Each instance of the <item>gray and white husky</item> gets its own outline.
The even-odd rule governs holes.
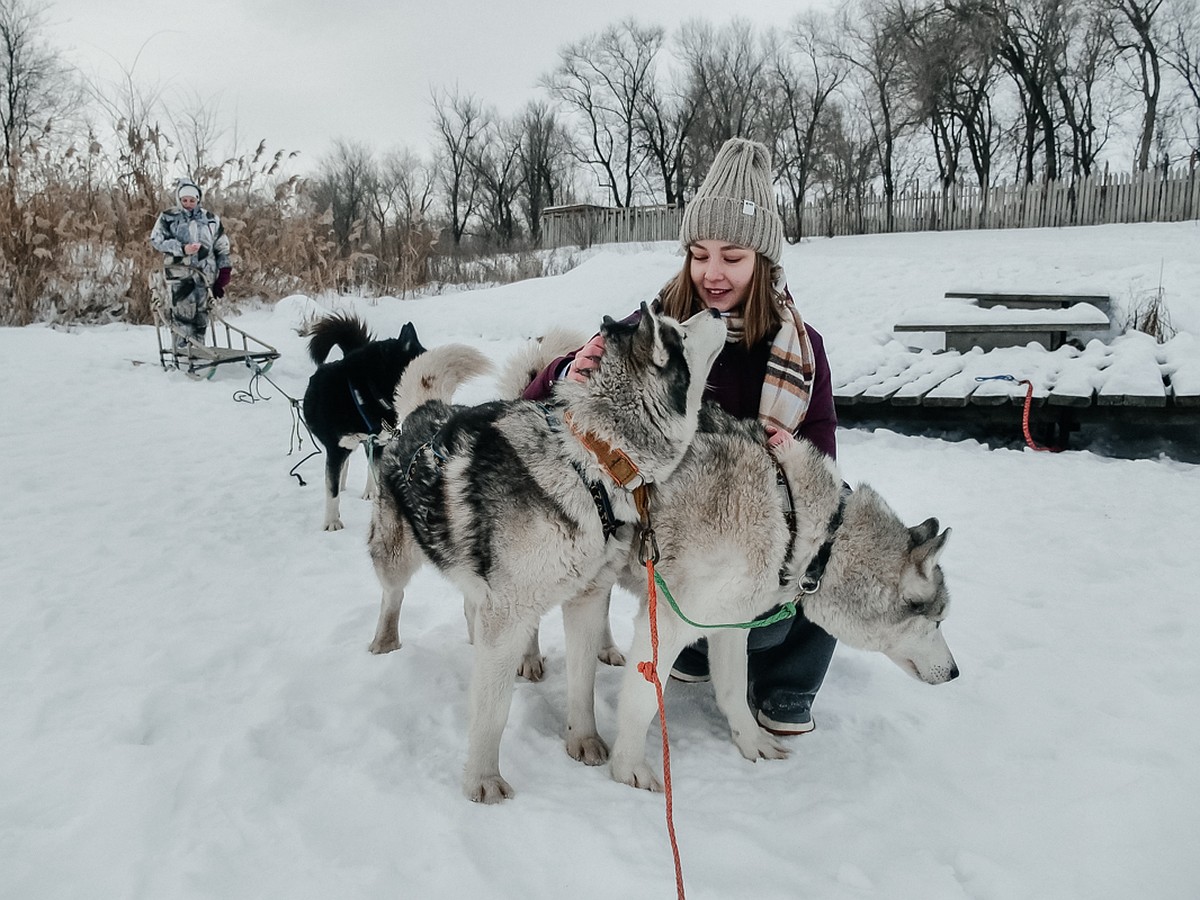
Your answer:
[[[875,491],[864,485],[851,492],[844,485],[835,464],[804,440],[777,451],[778,466],[765,445],[765,433],[758,423],[734,419],[718,407],[706,403],[690,449],[670,479],[655,486],[651,511],[660,553],[657,570],[686,618],[703,625],[747,622],[788,601],[797,600],[808,618],[849,646],[883,652],[907,672],[930,685],[946,682],[960,674],[939,627],[947,612],[948,597],[938,560],[950,532],[932,518],[908,529]],[[680,619],[658,591],[659,676],[664,682],[679,651],[700,637],[708,637],[710,670],[717,704],[728,721],[735,744],[748,760],[785,757],[786,745],[756,723],[747,701],[747,630],[740,628],[700,629]],[[655,690],[632,663],[626,667],[618,705],[618,731],[609,763],[613,779],[641,788],[661,790],[661,784],[645,753],[647,729],[656,712]],[[632,559],[621,582],[641,599],[630,656],[631,663],[652,659],[647,612],[648,582],[641,560]]]
[[[483,356],[467,347],[433,348],[408,365],[397,388],[395,402],[400,427],[380,456],[379,484],[367,542],[383,590],[380,617],[371,650],[379,654],[399,648],[399,615],[405,587],[424,559],[433,562],[463,593],[475,656],[469,696],[468,748],[462,788],[471,800],[495,803],[514,794],[499,768],[499,745],[509,712],[515,672],[543,613],[563,604],[568,680],[567,749],[571,756],[593,766],[607,761],[608,748],[595,729],[594,688],[597,655],[605,630],[608,592],[628,558],[630,529],[615,524],[639,520],[631,488],[641,481],[658,484],[670,477],[695,434],[706,376],[725,340],[725,326],[715,314],[702,313],[681,324],[645,308],[636,326],[605,319],[606,353],[587,383],[561,382],[552,402],[498,401],[467,408],[447,404],[459,377],[480,371]]]

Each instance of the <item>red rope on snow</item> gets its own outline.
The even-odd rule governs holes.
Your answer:
[[[1030,448],[1036,451],[1051,452],[1060,452],[1060,448],[1054,448],[1042,446],[1036,443],[1032,438],[1029,425],[1030,412],[1033,389],[1033,385],[1031,381],[1027,379],[1020,379],[1016,383],[1026,385],[1026,394],[1024,404],[1022,424],[1024,436],[1027,444]]]
[[[673,819],[673,795],[670,768],[669,745],[662,686],[658,673],[659,645],[657,626],[657,602],[653,559],[645,559],[648,575],[648,612],[652,652],[652,660],[648,662],[638,662],[637,669],[655,688],[662,739],[662,751],[666,820],[668,833],[673,854],[678,900],[685,900],[680,854]]]
[[[1031,405],[1033,390],[1033,383],[1027,379],[1017,379],[1010,374],[988,376],[976,376],[976,381],[1002,380],[1026,385],[1026,393],[1024,404],[1022,422],[1024,436],[1027,446],[1036,451],[1049,452],[1061,452],[1061,448],[1046,447],[1038,444],[1033,440],[1030,430],[1029,423]]]

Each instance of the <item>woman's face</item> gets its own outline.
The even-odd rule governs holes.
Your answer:
[[[746,301],[756,262],[756,252],[752,249],[717,240],[695,241],[689,245],[691,256],[690,276],[698,295],[708,308],[724,313],[740,310]]]

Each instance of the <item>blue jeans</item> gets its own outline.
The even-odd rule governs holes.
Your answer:
[[[798,610],[795,618],[751,630],[748,639],[748,662],[749,700],[751,706],[780,721],[798,721],[788,713],[803,711],[805,718],[828,669],[837,641],[831,635],[809,620]]]

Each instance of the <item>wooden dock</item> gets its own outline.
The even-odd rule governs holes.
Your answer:
[[[1067,344],[1052,351],[1035,344],[964,352],[905,351],[889,357],[886,364],[873,373],[834,383],[834,399],[840,421],[846,424],[869,420],[906,421],[946,427],[1012,423],[1019,430],[1027,392],[1022,380],[1031,382],[1030,423],[1065,446],[1068,435],[1083,423],[1112,423],[1156,425],[1200,425],[1200,343],[1185,334],[1166,344],[1157,344],[1150,336],[1132,332],[1107,344],[1094,339],[1082,350]]]

